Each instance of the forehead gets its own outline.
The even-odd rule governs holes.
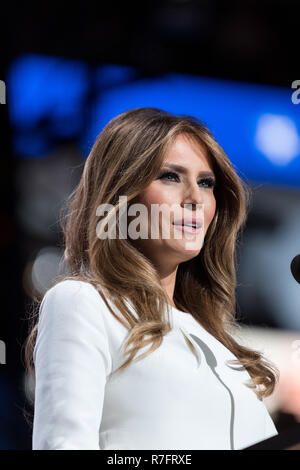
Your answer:
[[[182,165],[188,165],[194,164],[202,167],[205,166],[211,168],[212,161],[208,151],[203,143],[198,141],[195,137],[188,135],[184,134],[180,134],[170,143],[165,154],[164,163],[170,163],[168,162],[176,163]]]

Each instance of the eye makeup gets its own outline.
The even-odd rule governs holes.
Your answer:
[[[163,179],[167,181],[180,182],[180,178],[178,174],[174,172],[165,170],[162,170],[158,178],[159,179]],[[209,177],[204,177],[200,179],[198,184],[203,184],[208,185],[204,187],[213,188],[216,186],[216,181],[214,177],[208,176]],[[170,176],[173,179],[169,179]]]

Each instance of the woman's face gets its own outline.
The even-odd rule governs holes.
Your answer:
[[[166,153],[163,165],[158,176],[134,201],[145,205],[147,209],[148,227],[148,238],[133,240],[133,244],[158,267],[168,265],[173,267],[198,255],[202,247],[205,235],[215,213],[216,207],[216,202],[213,190],[214,188],[215,176],[211,167],[205,147],[181,133],[169,147]],[[164,204],[161,217],[155,221],[151,215],[151,208],[154,204]],[[195,229],[186,226],[195,216],[202,227]],[[157,224],[159,235],[158,239],[151,237],[151,225]],[[170,229],[167,238],[163,233],[163,224]]]

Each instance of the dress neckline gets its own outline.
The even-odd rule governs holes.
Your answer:
[[[191,313],[182,311],[174,307],[170,304],[168,304],[171,310],[172,315],[173,315],[180,324],[188,322],[191,325],[198,326],[201,328],[203,328],[195,319]]]
[[[172,305],[170,304],[167,305],[170,307],[172,307],[170,308],[180,313],[184,314],[188,314],[191,315],[187,312],[184,312],[178,309]]]
[[[210,346],[212,342],[216,346],[217,346],[219,351],[221,350],[224,355],[225,352],[227,359],[237,359],[237,357],[227,348],[213,335],[206,330],[193,316],[191,313],[181,311],[169,304],[168,304],[171,308],[174,320],[174,325],[185,328],[185,331],[189,336],[194,335],[200,338]]]

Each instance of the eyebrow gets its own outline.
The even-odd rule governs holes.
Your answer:
[[[180,165],[173,164],[169,163],[165,163],[164,168],[173,169],[173,170],[178,172],[178,173],[186,175],[188,172],[186,168]],[[215,178],[215,174],[211,171],[200,171],[198,175],[198,176],[205,177],[211,177]]]

